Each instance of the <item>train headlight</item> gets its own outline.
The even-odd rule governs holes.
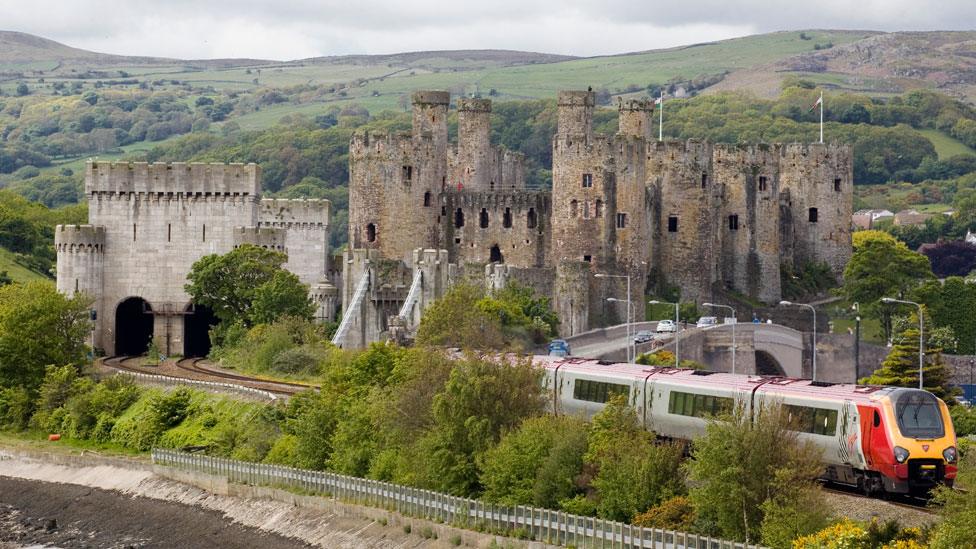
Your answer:
[[[905,463],[909,456],[909,451],[899,446],[894,446],[894,457],[898,463]]]
[[[943,452],[944,459],[948,463],[955,463],[957,456],[957,451],[955,447],[947,447]]]

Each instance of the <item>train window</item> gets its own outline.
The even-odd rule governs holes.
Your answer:
[[[932,439],[944,436],[945,432],[938,400],[932,394],[918,390],[910,390],[902,392],[896,397],[895,408],[895,414],[900,432],[905,437]]]
[[[789,420],[795,431],[828,436],[834,436],[836,433],[837,411],[826,409],[786,404],[785,409],[789,416]]]
[[[609,383],[582,379],[575,380],[573,396],[574,399],[600,403],[608,402],[611,398],[617,395],[629,396],[629,387],[626,385]]]
[[[873,417],[873,426],[875,427],[879,427],[881,423],[880,415],[879,414],[875,409]]]
[[[716,416],[726,414],[732,411],[733,403],[733,398],[688,393],[676,391],[672,391],[670,395],[669,406],[669,413],[679,415],[697,417]]]

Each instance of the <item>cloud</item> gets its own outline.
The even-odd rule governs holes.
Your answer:
[[[767,0],[502,0],[473,2],[433,0],[359,0],[355,1],[277,0],[130,0],[126,2],[103,0],[0,0],[4,29],[34,33],[78,47],[111,53],[189,58],[212,57],[252,57],[282,59],[353,53],[383,53],[416,50],[485,48],[514,49],[581,55],[594,55],[682,45],[776,30],[818,28],[848,28],[889,30],[960,29],[976,20],[976,2],[949,0],[923,6],[916,0],[862,0],[854,5],[848,0],[821,0],[806,2]]]

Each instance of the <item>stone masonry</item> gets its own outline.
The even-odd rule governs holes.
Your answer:
[[[287,267],[310,287],[310,295],[316,300],[321,318],[332,319],[338,305],[338,290],[327,281],[330,204],[324,200],[280,200],[260,198],[260,168],[254,164],[114,163],[88,162],[86,169],[86,190],[89,206],[89,225],[56,227],[57,288],[68,295],[83,291],[93,297],[96,316],[94,345],[110,354],[123,354],[123,342],[116,340],[116,334],[148,320],[151,336],[163,354],[185,354],[185,329],[200,312],[192,305],[183,287],[192,264],[204,255],[224,253],[245,242],[288,253]]]
[[[770,304],[781,298],[780,265],[801,266],[808,263],[826,263],[839,279],[851,252],[850,221],[853,189],[852,152],[850,146],[830,144],[784,144],[726,145],[698,141],[658,141],[653,138],[653,102],[646,100],[620,101],[618,132],[612,136],[593,133],[594,92],[566,91],[558,93],[558,126],[553,141],[552,190],[526,189],[523,156],[490,144],[490,100],[462,98],[457,100],[458,144],[447,143],[447,122],[452,99],[446,92],[422,91],[413,95],[413,131],[397,134],[358,132],[350,143],[349,248],[370,250],[370,260],[397,260],[409,272],[418,249],[445,250],[454,277],[484,272],[484,281],[494,288],[508,280],[523,281],[552,299],[565,336],[627,318],[624,305],[606,302],[608,297],[627,298],[624,279],[594,277],[598,273],[630,276],[633,300],[670,288],[679,289],[682,301],[705,302],[726,290]],[[372,333],[377,336],[386,328],[383,313],[371,316]],[[398,270],[395,279],[376,287],[402,287],[410,278]],[[346,276],[344,295],[351,295],[352,277]],[[383,299],[397,299],[387,291]]]

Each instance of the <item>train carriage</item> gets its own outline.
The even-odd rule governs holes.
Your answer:
[[[588,359],[539,356],[534,359],[535,364],[545,370],[544,379],[553,413],[579,415],[588,419],[598,413],[614,395],[623,395],[635,409],[644,427],[662,437],[689,440],[703,434],[709,420],[732,410],[733,406],[742,405],[746,414],[767,401],[781,404],[799,438],[811,442],[822,451],[825,479],[858,486],[870,493],[924,493],[939,483],[952,484],[956,471],[956,439],[946,404],[927,391],[914,389],[822,383],[803,379],[742,375],[608,362]]]

